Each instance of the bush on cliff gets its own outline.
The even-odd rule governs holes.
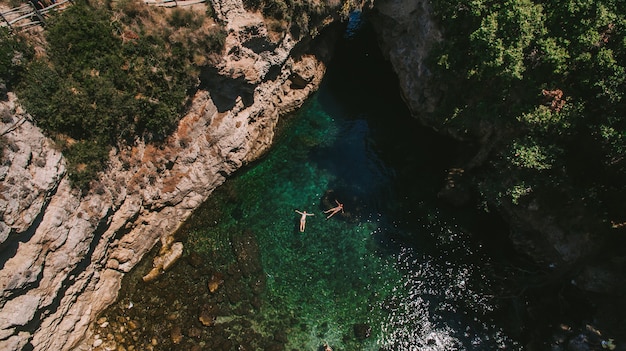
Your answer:
[[[7,28],[0,27],[0,100],[7,99],[7,92],[11,90],[18,81],[23,72],[24,68],[31,59],[34,53],[33,49],[23,37],[11,35]],[[7,143],[5,135],[0,135],[0,159],[3,158],[5,146]],[[10,123],[14,121],[7,110],[3,110],[1,118],[3,123]],[[5,134],[10,128],[4,131]]]
[[[496,177],[482,178],[482,189],[490,201],[511,201],[518,204],[528,194],[558,196],[565,202],[574,198],[594,207],[606,221],[625,221],[626,208],[622,200],[626,193],[623,181],[626,177],[626,35],[626,11],[619,0],[596,1],[592,0],[563,0],[551,2],[529,0],[477,1],[443,0],[432,3],[445,32],[445,38],[432,57],[436,78],[448,83],[446,96],[440,105],[439,120],[448,128],[471,131],[486,125],[493,126],[499,138],[488,168]]]
[[[32,48],[23,37],[11,35],[7,28],[0,27],[0,85],[6,85],[7,89],[11,90],[11,85],[17,81],[25,66],[32,58],[34,52]]]
[[[133,143],[138,137],[149,142],[159,142],[173,131],[183,111],[190,91],[197,86],[199,72],[197,56],[205,57],[223,47],[223,28],[200,31],[205,19],[204,15],[187,14],[178,10],[169,15],[161,9],[149,9],[143,5],[121,5],[130,15],[109,9],[92,7],[84,3],[77,3],[50,20],[45,33],[48,45],[46,57],[39,58],[29,65],[17,92],[38,125],[56,139],[68,159],[71,179],[77,187],[86,189],[98,173],[105,168],[109,148],[121,142]],[[197,35],[185,35],[180,27],[187,28],[190,20]],[[205,41],[204,46],[196,47],[194,41]],[[161,22],[155,23],[154,16]]]

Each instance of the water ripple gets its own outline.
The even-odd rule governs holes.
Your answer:
[[[388,315],[381,325],[381,334],[377,345],[384,350],[411,351],[420,350],[477,350],[518,349],[519,345],[507,338],[504,332],[490,323],[487,314],[495,309],[489,295],[474,289],[474,281],[485,278],[480,272],[480,268],[468,263],[455,263],[448,260],[441,260],[417,252],[413,249],[403,248],[397,256],[396,268],[404,273],[400,281],[396,283],[391,295],[384,302],[382,307]]]

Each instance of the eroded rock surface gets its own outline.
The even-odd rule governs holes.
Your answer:
[[[434,126],[428,117],[436,109],[440,96],[439,85],[432,82],[430,69],[426,63],[426,59],[433,45],[443,39],[438,25],[433,18],[430,2],[425,0],[384,0],[376,2],[376,14],[372,19],[380,39],[381,51],[388,58],[397,74],[403,95],[405,101],[415,117],[420,119],[425,125]]]

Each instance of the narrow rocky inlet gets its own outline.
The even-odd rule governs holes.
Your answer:
[[[506,315],[509,305],[493,295],[498,293],[500,275],[520,262],[510,247],[500,244],[483,245],[483,238],[506,232],[507,226],[496,217],[480,216],[473,208],[451,207],[437,197],[447,170],[461,150],[458,143],[431,132],[410,117],[399,95],[394,75],[376,47],[370,27],[341,40],[319,91],[295,114],[285,118],[284,128],[268,155],[254,165],[242,170],[218,188],[174,235],[186,248],[182,259],[154,281],[144,282],[142,277],[152,264],[150,256],[125,277],[119,298],[93,325],[94,336],[84,347],[159,350],[319,350],[326,344],[337,350],[441,350],[458,349],[491,350],[500,347],[523,350],[523,337],[511,326],[517,319]],[[311,213],[304,232],[298,230],[298,209]],[[344,211],[327,219],[323,211],[335,206],[335,199],[344,204]]]
[[[622,104],[604,103],[622,95],[623,22],[606,3],[575,3],[591,12],[577,11],[543,2],[513,1],[483,8],[481,1],[465,6],[421,0],[393,0],[319,3],[299,2],[293,9],[283,0],[211,0],[186,14],[175,9],[155,9],[156,23],[178,26],[199,14],[210,17],[194,41],[218,26],[224,46],[209,55],[189,57],[198,73],[172,133],[157,141],[130,139],[109,149],[107,166],[84,189],[72,183],[73,166],[58,144],[58,136],[74,143],[72,138],[42,129],[42,117],[29,114],[23,98],[0,78],[0,141],[3,153],[0,169],[0,350],[324,350],[327,346],[336,350],[621,350],[625,336],[623,285],[623,144]],[[510,56],[518,65],[509,66],[488,55],[507,40],[475,50],[490,35],[516,38],[531,23],[551,31],[533,31],[532,45]],[[568,32],[553,34],[550,22],[583,14],[597,22],[569,21],[589,28],[581,43]],[[103,27],[116,41],[138,40],[138,33],[121,30],[116,17]],[[488,11],[492,19],[506,13],[522,17],[500,19],[520,30],[504,31],[481,20]],[[45,29],[38,28],[25,36],[36,42],[32,55],[45,56]],[[140,17],[151,11],[140,2],[121,2],[126,12]],[[19,64],[26,54],[0,47],[0,60]],[[556,63],[572,71],[562,77],[540,74]],[[582,52],[570,63],[566,48],[551,44],[566,42]],[[329,219],[326,211],[340,203],[345,207]],[[306,230],[299,228],[300,211],[307,210]],[[73,83],[58,91],[80,95]],[[141,94],[131,94],[132,99],[157,103]],[[101,72],[88,68],[86,76],[98,77]],[[172,39],[189,29],[184,24]]]

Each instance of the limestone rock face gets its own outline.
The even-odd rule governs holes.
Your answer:
[[[581,258],[588,257],[599,250],[604,244],[604,239],[595,232],[598,220],[590,217],[584,210],[566,209],[566,213],[573,214],[565,219],[551,214],[550,208],[545,208],[537,201],[532,201],[527,205],[521,205],[515,206],[507,204],[502,204],[499,210],[505,217],[507,221],[511,226],[510,237],[514,245],[521,251],[529,255],[536,262],[545,266],[568,267],[577,263]]]
[[[420,119],[425,125],[434,125],[427,117],[436,109],[440,96],[440,92],[437,84],[433,84],[429,68],[426,63],[426,59],[434,43],[441,41],[442,36],[437,24],[432,18],[430,0],[383,0],[376,2],[373,23],[380,38],[381,51],[388,58],[397,74],[405,102],[415,117]]]
[[[0,169],[0,350],[71,350],[84,339],[95,316],[116,299],[123,275],[135,266],[157,242],[168,243],[169,250],[158,263],[163,267],[173,264],[182,251],[182,245],[169,237],[191,213],[234,171],[263,154],[272,143],[279,116],[300,106],[309,95],[317,89],[326,68],[321,59],[301,45],[295,58],[290,55],[298,43],[287,34],[271,40],[261,16],[244,11],[241,0],[213,1],[213,6],[228,30],[224,57],[220,64],[201,77],[207,86],[196,93],[189,111],[181,120],[175,133],[159,146],[139,144],[111,151],[109,170],[100,177],[89,193],[83,194],[72,188],[66,176],[65,161],[61,154],[34,124],[13,93],[0,102],[0,127],[5,143]]]
[[[0,178],[2,182],[0,186],[0,214],[4,220],[0,225],[0,245],[8,244],[7,239],[15,237],[12,233],[22,233],[27,231],[33,224],[43,208],[48,205],[50,197],[59,185],[60,180],[65,172],[65,165],[60,152],[52,148],[49,140],[36,128],[28,120],[29,116],[15,103],[15,96],[10,93],[10,99],[0,105],[0,116],[2,116],[2,134],[4,135],[7,152],[0,165]]]

